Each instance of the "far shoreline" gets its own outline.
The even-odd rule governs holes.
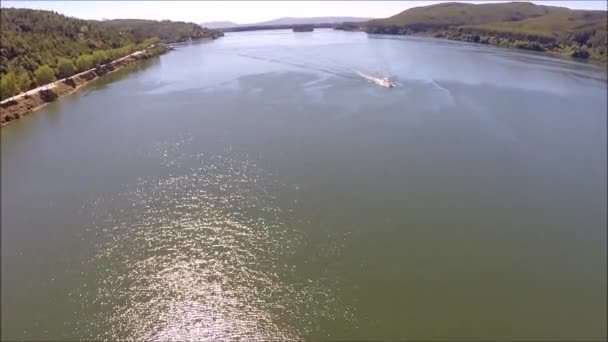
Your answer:
[[[345,31],[348,32],[359,32],[364,33],[369,36],[376,36],[387,37],[383,39],[410,39],[412,38],[433,41],[454,43],[455,44],[463,44],[478,47],[484,47],[501,51],[510,51],[512,52],[531,56],[542,57],[578,64],[593,66],[601,69],[608,70],[608,65],[604,62],[596,59],[590,58],[585,59],[572,57],[560,52],[548,50],[542,51],[537,51],[519,48],[502,46],[491,44],[484,44],[465,40],[453,39],[442,37],[434,37],[433,35],[423,33],[406,35],[398,34],[376,33],[369,33],[362,31]]]

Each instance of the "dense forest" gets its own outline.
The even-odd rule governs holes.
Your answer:
[[[446,3],[409,9],[386,19],[373,20],[365,24],[365,30],[369,33],[398,34],[430,34],[437,37],[539,51],[552,51],[579,58],[590,58],[604,62],[608,60],[608,20],[606,11],[573,10],[561,7],[537,5],[525,2],[514,2],[510,3],[482,4]]]
[[[222,32],[205,28],[193,23],[179,22],[175,22],[167,20],[160,21],[133,19],[118,19],[99,22],[102,26],[113,29],[116,29],[122,32],[130,32],[136,40],[143,40],[152,36],[157,37],[162,41],[170,43],[206,38],[217,38],[224,35]]]
[[[200,38],[216,38],[222,34],[216,31],[205,29],[194,23],[164,21],[136,20],[89,21],[68,17],[51,11],[24,9],[2,8],[0,12],[0,100],[50,82],[58,78],[68,77],[78,72],[92,68],[150,46],[159,41],[167,43]]]

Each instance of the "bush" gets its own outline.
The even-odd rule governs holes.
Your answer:
[[[589,52],[583,49],[576,49],[571,53],[571,57],[578,58],[586,59],[587,58],[590,56]]]
[[[517,41],[514,45],[514,47],[521,49],[535,51],[544,51],[545,49],[537,42],[531,41],[533,42],[527,41]]]
[[[51,89],[44,89],[46,90],[42,90],[38,93],[41,99],[46,102],[51,102],[57,98],[59,96]]]
[[[592,32],[586,31],[578,31],[574,33],[573,33],[570,39],[578,43],[582,46],[583,45],[588,41],[592,34]]]
[[[144,50],[148,48],[153,45],[160,43],[160,41],[157,37],[153,37],[145,40],[136,46],[136,50]]]
[[[120,57],[119,50],[120,49],[109,49],[111,50],[106,50],[106,52],[110,60],[114,60]]]
[[[98,66],[102,64],[104,64],[110,61],[106,52],[104,51],[97,51],[93,53],[92,58],[93,62],[93,66]]]
[[[64,58],[60,58],[58,64],[58,73],[60,78],[66,78],[74,74],[76,70],[76,68],[74,64],[71,60]]]
[[[131,53],[130,47],[128,46],[126,46],[124,47],[111,50],[110,56],[112,60],[118,59],[123,57]]]
[[[22,72],[17,78],[17,85],[20,91],[24,92],[31,89],[32,87],[32,82],[29,76],[26,72]]]
[[[9,72],[0,78],[0,99],[8,98],[17,94],[19,90],[17,84],[17,80],[13,72]]]
[[[92,68],[93,66],[93,57],[94,56],[86,54],[88,55],[82,55],[77,58],[76,63],[76,67],[79,72],[81,72]]]
[[[46,65],[44,65],[40,67],[34,73],[37,85],[40,86],[52,82],[56,80],[55,74],[53,70],[50,66]]]

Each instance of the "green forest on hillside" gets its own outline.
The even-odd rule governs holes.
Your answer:
[[[365,26],[366,33],[398,34],[432,34],[437,37],[540,51],[554,51],[574,57],[591,58],[600,61],[608,61],[608,43],[607,39],[608,25],[607,11],[572,10],[564,7],[546,6],[523,2],[514,2],[510,3],[482,4],[447,3],[409,9],[389,18],[369,21]]]
[[[194,23],[144,20],[119,20],[103,21],[83,20],[69,17],[50,11],[8,8],[2,8],[0,12],[0,100],[52,81],[58,78],[68,77],[79,71],[83,71],[148,47],[160,41],[168,43],[192,39],[218,37],[217,31],[205,29]]]
[[[182,42],[190,39],[215,38],[223,36],[222,32],[205,28],[193,23],[179,22],[175,22],[167,20],[159,21],[135,19],[118,19],[114,20],[108,20],[99,22],[102,26],[124,32],[130,32],[136,40],[143,40],[152,36],[157,37],[164,42]]]

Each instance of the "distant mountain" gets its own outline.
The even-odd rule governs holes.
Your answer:
[[[509,3],[478,4],[448,3],[412,8],[388,18],[372,20],[364,24],[366,33],[412,35],[410,34],[431,35],[436,37],[538,51],[549,51],[580,58],[590,58],[601,61],[608,61],[608,20],[606,11],[574,10],[562,7],[538,5],[526,2],[513,2]]]
[[[202,26],[202,27],[212,29],[231,28],[240,26],[239,24],[229,21],[215,21],[211,22],[208,22],[199,24]]]
[[[263,26],[270,25],[268,26],[279,25],[306,25],[329,24],[335,24],[347,22],[364,22],[368,21],[373,18],[349,17],[318,17],[302,18],[288,17],[280,18],[268,21],[253,24],[249,24],[246,26]]]
[[[373,18],[349,17],[310,17],[306,18],[284,17],[268,21],[256,23],[243,24],[239,24],[229,21],[220,21],[201,23],[200,26],[212,29],[230,29],[242,27],[280,26],[307,25],[332,24],[338,24],[346,22],[366,22]]]

